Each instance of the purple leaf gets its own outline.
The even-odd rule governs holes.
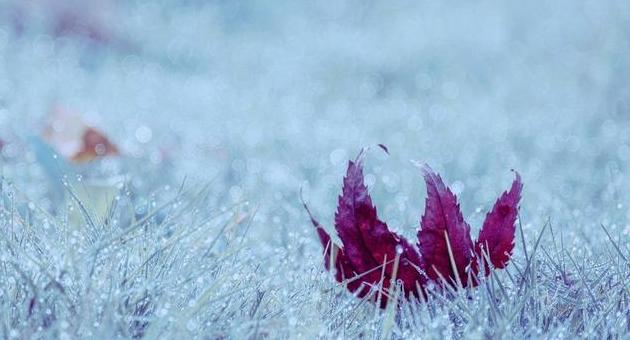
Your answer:
[[[357,293],[359,297],[365,296],[369,291],[369,286],[362,286],[363,282],[357,279],[353,279],[357,274],[351,264],[348,260],[342,248],[338,247],[332,240],[321,224],[314,218],[310,210],[302,198],[302,203],[307,212],[312,223],[315,228],[323,248],[324,254],[324,265],[326,269],[330,271],[331,255],[333,259],[332,262],[335,268],[334,273],[336,281],[341,283],[347,280],[347,287],[350,292]],[[363,288],[358,293],[359,288]]]
[[[495,268],[504,268],[507,264],[509,260],[514,246],[515,224],[518,212],[518,206],[520,201],[523,185],[519,174],[515,172],[516,177],[509,191],[504,192],[496,202],[493,208],[487,215],[484,223],[481,229],[475,245],[475,251],[478,258],[485,259],[483,252],[487,253],[492,264]],[[486,264],[485,274],[489,274],[489,269]]]
[[[469,275],[474,277],[479,272],[478,264],[482,251],[487,252],[493,267],[502,268],[507,264],[514,246],[515,222],[523,184],[518,173],[510,191],[503,193],[487,216],[474,247],[470,235],[470,226],[464,221],[456,196],[444,183],[441,177],[426,165],[423,170],[427,188],[426,210],[421,219],[421,228],[418,232],[419,250],[402,237],[391,231],[385,223],[379,219],[364,181],[362,161],[363,151],[354,162],[350,160],[335,216],[335,228],[342,242],[342,247],[335,245],[328,233],[313,217],[305,203],[304,205],[318,234],[325,251],[324,258],[326,270],[333,264],[335,280],[345,283],[348,290],[363,298],[370,292],[370,287],[380,287],[386,294],[393,281],[402,283],[405,297],[423,295],[428,280],[441,284],[443,279],[453,286],[477,286],[478,280],[469,281]],[[387,294],[380,296],[380,308],[386,308],[388,300]],[[379,295],[375,294],[371,298],[374,302]],[[398,268],[393,267],[398,257]]]
[[[473,253],[473,245],[470,236],[470,227],[464,220],[456,197],[443,182],[440,176],[433,172],[434,171],[426,165],[423,170],[427,188],[426,210],[421,219],[421,229],[418,233],[419,248],[424,264],[424,269],[430,279],[439,282],[440,276],[452,283],[459,281],[465,286],[468,282],[467,269],[470,265]],[[457,269],[458,278],[455,276],[451,263],[447,242],[447,236],[452,252],[452,256]]]
[[[365,185],[364,180],[361,153],[355,162],[350,162],[344,182],[342,194],[339,198],[338,208],[335,217],[335,226],[344,246],[344,251],[348,259],[358,273],[363,273],[374,270],[371,274],[366,275],[366,282],[374,284],[381,280],[381,272],[384,272],[383,283],[386,288],[393,274],[396,255],[400,256],[396,279],[401,281],[405,289],[406,296],[416,291],[416,286],[423,283],[419,272],[420,264],[420,257],[416,250],[406,240],[390,230],[385,223],[378,218],[376,209],[373,205],[371,198]],[[385,264],[384,271],[376,268]]]
[[[348,289],[363,298],[369,291],[366,287],[381,286],[386,293],[396,270],[396,280],[402,283],[406,297],[418,294],[417,286],[424,287],[425,280],[420,273],[421,260],[416,248],[406,240],[390,230],[385,223],[378,218],[376,209],[373,204],[364,181],[361,153],[354,162],[349,162],[347,173],[344,178],[342,193],[339,197],[338,206],[335,216],[335,227],[343,244],[343,248],[336,248],[328,235],[317,221],[311,215],[311,220],[316,228],[321,242],[325,249],[332,246],[333,250],[335,269],[335,278],[339,281],[348,280]],[[326,269],[330,267],[330,248],[325,255]],[[381,296],[381,307],[385,307],[387,303],[387,296]],[[394,264],[398,256],[398,267],[394,269]]]

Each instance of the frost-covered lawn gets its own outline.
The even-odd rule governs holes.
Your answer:
[[[626,1],[536,1],[521,5],[483,1],[468,3],[419,1],[279,1],[271,5],[262,1],[100,1],[0,0],[0,141],[0,315],[1,338],[436,338],[627,338],[630,334],[630,60],[630,3]],[[330,232],[346,165],[364,146],[372,146],[366,157],[365,179],[380,216],[396,232],[415,242],[426,191],[420,172],[411,161],[428,162],[451,186],[475,235],[498,194],[509,187],[516,169],[524,183],[514,254],[510,264],[473,289],[431,292],[426,303],[402,303],[400,308],[379,309],[374,303],[353,297],[323,269],[321,245],[300,200],[300,190],[312,211]],[[75,112],[103,133],[118,147],[120,155],[87,162],[75,162],[45,143],[44,130],[64,130],[52,117],[56,110]],[[375,151],[378,143],[388,146],[390,154]]]

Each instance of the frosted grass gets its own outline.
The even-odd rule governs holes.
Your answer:
[[[72,224],[66,219],[52,216],[26,200],[14,185],[3,180],[0,218],[3,226],[0,256],[3,274],[0,280],[2,335],[8,338],[92,338],[164,338],[208,336],[214,338],[313,338],[361,337],[374,338],[444,337],[454,338],[503,337],[564,337],[623,338],[628,332],[627,279],[630,267],[621,245],[611,235],[608,249],[603,249],[596,258],[564,249],[563,239],[556,238],[552,223],[541,225],[538,238],[519,244],[516,258],[507,269],[490,276],[475,290],[432,290],[427,302],[403,303],[399,309],[392,306],[383,312],[372,303],[354,298],[321,271],[321,257],[315,250],[304,251],[313,242],[288,236],[287,244],[275,248],[264,258],[259,257],[263,247],[248,231],[255,213],[244,203],[216,211],[205,204],[212,190],[174,190],[160,193],[162,203],[150,199],[146,213],[138,215],[125,187],[115,199],[117,203],[104,220],[90,214],[88,206],[83,208],[84,223]],[[609,231],[603,226],[596,234],[606,235]]]

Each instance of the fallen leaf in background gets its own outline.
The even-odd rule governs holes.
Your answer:
[[[118,148],[114,145],[99,131],[92,128],[87,128],[84,133],[82,140],[83,146],[79,153],[73,156],[72,160],[78,162],[86,162],[102,156],[118,156],[119,154]]]
[[[43,26],[48,29],[48,33],[56,37],[70,35],[82,36],[98,42],[107,43],[111,38],[111,34],[105,24],[115,5],[112,1],[104,0],[83,1],[71,0],[38,0],[24,1],[20,0],[4,2],[4,11],[10,18],[15,30],[19,34],[32,27]]]
[[[43,139],[48,143],[62,156],[67,160],[77,163],[82,163],[89,162],[100,157],[120,155],[119,150],[104,134],[95,128],[87,124],[79,113],[67,109],[58,105],[54,105],[52,109],[48,124],[42,134]]]
[[[70,1],[41,1],[47,4],[48,8],[52,8],[53,16],[51,26],[52,33],[56,36],[68,36],[77,35],[99,43],[106,44],[111,43],[113,39],[113,34],[107,27],[105,13],[107,13],[107,7],[111,6],[110,1],[92,1],[90,6],[81,6],[80,2]]]
[[[134,44],[126,40],[112,23],[118,21],[118,2],[111,0],[93,0],[89,1],[75,0],[33,0],[29,1],[15,0],[0,4],[0,17],[4,16],[12,25],[17,36],[21,36],[26,33],[33,34],[45,34],[57,38],[66,37],[90,42],[92,46],[105,46],[128,52],[137,50]]]
[[[489,275],[491,267],[484,259],[489,258],[493,268],[505,268],[513,250],[516,218],[523,185],[518,172],[509,192],[503,193],[487,216],[475,245],[470,236],[470,228],[463,218],[456,196],[444,183],[441,177],[427,166],[422,169],[427,187],[426,210],[421,219],[421,228],[418,233],[419,242],[417,248],[402,237],[393,232],[379,219],[364,181],[362,160],[364,156],[363,150],[354,162],[349,162],[335,218],[335,227],[343,246],[336,245],[322,226],[313,216],[306,204],[302,202],[317,232],[324,251],[324,263],[327,270],[333,267],[335,280],[346,285],[347,289],[361,298],[366,297],[371,292],[376,292],[369,297],[383,309],[392,295],[391,284],[400,283],[406,299],[424,297],[427,283],[432,282],[439,286],[446,283],[455,288],[477,285],[478,263],[485,263],[485,274]]]

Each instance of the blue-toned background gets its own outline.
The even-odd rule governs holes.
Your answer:
[[[24,184],[46,177],[27,139],[42,130],[53,105],[62,105],[89,117],[121,148],[125,162],[146,158],[146,166],[170,165],[158,176],[173,176],[175,182],[187,177],[200,183],[212,180],[224,193],[224,205],[246,199],[260,206],[255,231],[265,238],[271,230],[292,229],[310,236],[308,221],[296,198],[300,186],[317,215],[330,222],[346,161],[356,155],[361,147],[382,143],[388,146],[392,156],[373,150],[367,160],[367,176],[380,212],[393,228],[412,236],[424,203],[424,185],[417,169],[409,160],[427,162],[440,171],[461,197],[464,214],[478,227],[485,211],[512,180],[511,168],[521,172],[526,186],[522,212],[527,231],[537,229],[549,218],[581,242],[605,239],[597,225],[604,222],[617,235],[628,237],[630,141],[630,4],[626,1],[535,1],[524,4],[488,1],[273,1],[104,1],[0,1],[0,138],[9,142],[2,153],[14,166],[3,168],[4,174]],[[48,186],[38,185],[30,189],[35,197],[50,197]],[[111,172],[133,172],[123,166]]]

